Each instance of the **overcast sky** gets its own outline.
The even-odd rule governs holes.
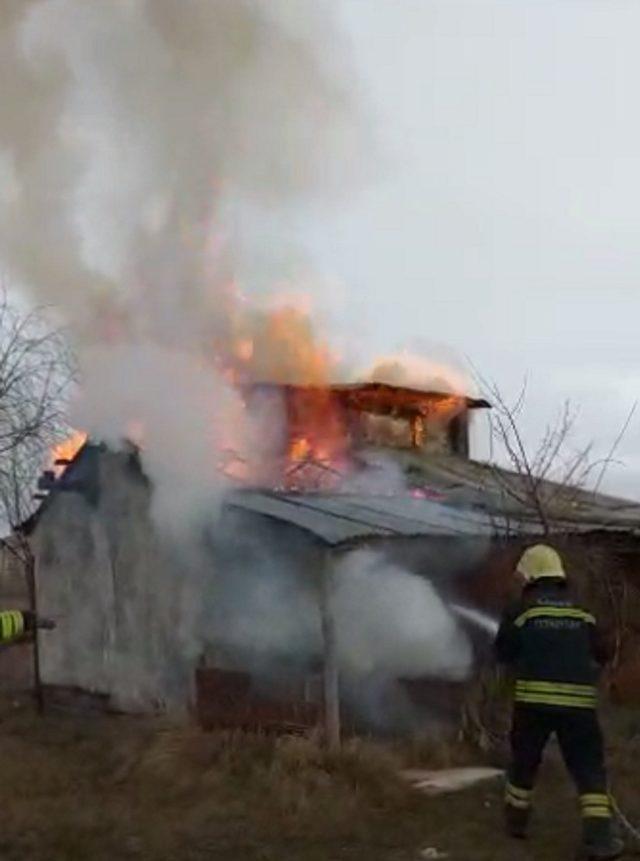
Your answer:
[[[530,375],[526,430],[533,443],[567,397],[581,408],[580,427],[575,446],[594,438],[602,454],[613,441],[638,394],[640,378],[640,50],[640,2],[627,0],[333,0],[350,43],[364,101],[383,153],[367,187],[330,218],[315,219],[308,229],[307,240],[323,270],[343,285],[343,301],[352,339],[362,355],[434,341],[467,356],[510,397]],[[626,465],[610,470],[607,489],[640,497],[639,421],[634,421],[619,452]]]

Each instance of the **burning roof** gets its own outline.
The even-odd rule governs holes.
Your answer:
[[[251,453],[241,452],[232,441],[222,450],[218,467],[229,476],[242,482],[294,489],[336,489],[341,477],[354,472],[356,451],[366,445],[421,447],[436,433],[449,432],[449,449],[455,453],[466,454],[468,449],[466,417],[469,411],[489,407],[487,401],[456,394],[426,391],[378,382],[325,385],[299,385],[264,382],[246,386],[241,389],[249,420],[264,409],[265,400],[276,406],[266,418],[263,413],[258,419],[260,436],[275,422],[283,425],[277,449],[261,452],[264,460],[278,462],[266,479],[247,466]],[[87,433],[75,430],[69,438],[52,449],[49,468],[50,479],[59,478],[87,440]],[[145,427],[140,423],[130,422],[137,429],[129,439],[144,448]]]
[[[419,460],[424,493],[418,496],[406,492],[401,494],[331,493],[296,493],[283,490],[241,488],[230,490],[226,497],[225,508],[263,517],[293,526],[326,545],[334,547],[353,545],[364,541],[403,538],[487,538],[511,534],[516,524],[518,534],[534,537],[541,534],[541,527],[532,511],[516,504],[513,497],[505,498],[499,487],[507,479],[517,484],[518,476],[496,467],[452,456]],[[553,530],[559,534],[584,534],[603,531],[640,537],[640,503],[573,490],[570,504],[555,512]],[[78,453],[62,477],[51,484],[49,497],[43,504],[44,508],[60,492],[77,492],[94,504],[101,494],[99,485],[109,471],[100,478],[100,458],[107,453],[106,447],[87,442]],[[142,466],[132,450],[122,454],[140,476]],[[25,526],[29,530],[35,526],[39,516],[38,512]],[[549,481],[550,490],[556,495],[559,488]]]
[[[88,440],[88,436],[86,432],[80,431],[73,431],[71,435],[65,440],[53,446],[50,455],[50,467],[57,477],[61,476],[67,466],[72,463],[76,456]]]
[[[518,477],[503,470],[469,461],[463,448],[452,445],[426,457],[416,425],[424,436],[442,425],[449,437],[452,431],[466,434],[469,411],[490,407],[486,401],[461,395],[425,391],[375,382],[345,385],[305,386],[258,383],[243,390],[249,412],[256,399],[276,398],[285,416],[286,437],[281,449],[272,453],[277,469],[264,473],[270,480],[257,481],[249,471],[226,496],[227,507],[291,524],[331,546],[375,538],[432,536],[486,536],[510,533],[516,519],[519,531],[534,536],[542,531],[534,515],[527,510],[526,497],[518,504]],[[552,517],[558,530],[583,532],[606,528],[640,535],[640,506],[598,495],[562,492],[549,482],[555,507]],[[370,485],[366,492],[353,479],[364,463],[358,451],[370,440],[363,434],[362,417],[404,423],[411,428],[411,437],[391,453],[402,482],[390,489]],[[77,491],[94,500],[99,492],[99,453],[107,450],[88,442],[85,434],[77,433],[54,452],[55,471],[48,471],[45,490]],[[506,497],[501,488],[507,480],[515,491]],[[140,462],[135,455],[136,469],[141,472]]]
[[[468,452],[468,417],[471,410],[490,407],[486,401],[459,394],[426,391],[374,381],[353,384],[303,385],[264,383],[253,384],[244,390],[249,412],[263,410],[268,402],[283,414],[286,431],[279,443],[280,449],[269,452],[271,460],[280,460],[283,466],[278,477],[260,483],[288,490],[337,490],[343,478],[357,474],[359,452],[370,447],[434,449],[467,456]]]
[[[266,382],[254,384],[248,388],[250,392],[280,391],[292,396],[318,397],[327,392],[346,409],[351,409],[378,415],[391,416],[409,419],[417,415],[425,416],[440,411],[490,408],[489,402],[484,399],[477,399],[462,395],[433,391],[425,391],[373,381],[348,384],[333,384],[325,387],[270,383]]]

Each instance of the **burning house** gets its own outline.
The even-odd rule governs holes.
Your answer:
[[[42,482],[47,497],[27,526],[37,561],[38,600],[41,612],[58,619],[58,630],[41,638],[42,679],[53,694],[87,692],[123,710],[196,708],[206,725],[310,725],[323,708],[330,732],[337,733],[340,708],[371,726],[405,725],[451,707],[450,686],[471,676],[476,655],[488,638],[451,612],[455,601],[489,607],[492,599],[482,592],[492,573],[509,565],[521,544],[543,532],[533,513],[497,480],[495,469],[469,460],[469,426],[475,412],[490,407],[485,401],[373,382],[325,387],[260,384],[244,390],[245,410],[265,427],[257,465],[229,446],[218,463],[225,488],[213,490],[195,529],[180,535],[163,533],[151,513],[154,487],[145,470],[144,449],[128,443],[118,450],[80,438]],[[556,490],[555,530],[564,536],[633,535],[640,528],[639,506],[577,492],[562,500]],[[426,713],[412,693],[429,680],[429,708]]]
[[[453,600],[491,606],[485,573],[508,568],[511,546],[543,532],[522,479],[469,459],[469,424],[486,403],[463,396],[464,387],[435,385],[441,368],[412,387],[392,359],[358,385],[326,385],[340,376],[331,338],[318,333],[299,289],[308,292],[289,217],[306,219],[318,204],[341,204],[370,172],[371,131],[340,47],[342,39],[321,11],[289,17],[282,3],[221,3],[125,3],[67,4],[59,21],[45,2],[27,14],[8,14],[6,105],[31,103],[47,122],[16,122],[11,110],[3,129],[13,193],[4,195],[3,263],[36,305],[53,306],[77,349],[83,384],[76,408],[77,425],[93,433],[70,440],[42,481],[43,503],[26,525],[36,560],[39,610],[59,623],[40,643],[42,677],[51,692],[88,692],[123,709],[183,708],[196,702],[209,723],[263,704],[295,700],[311,711],[321,702],[334,729],[340,702],[375,724],[400,680],[460,680],[472,673],[477,636],[450,611]],[[539,483],[559,534],[618,541],[621,568],[640,524],[639,506]],[[398,694],[390,711],[402,711],[404,700]]]

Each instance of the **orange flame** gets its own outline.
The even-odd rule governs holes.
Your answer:
[[[88,435],[82,431],[74,430],[68,438],[53,446],[50,453],[50,467],[58,478],[66,469],[66,463],[56,463],[59,461],[72,461],[87,441]]]
[[[236,317],[230,342],[218,352],[227,375],[234,381],[284,383],[302,385],[328,385],[336,363],[329,347],[318,338],[309,309],[291,302],[264,309],[247,309],[237,300]]]
[[[302,461],[308,459],[312,451],[312,446],[309,440],[305,437],[302,437],[294,440],[291,444],[289,451],[289,458],[293,461]]]
[[[259,309],[248,307],[236,285],[231,285],[235,314],[230,340],[217,351],[224,375],[229,382],[243,389],[257,383],[281,384],[285,393],[284,417],[287,428],[287,440],[275,459],[285,456],[285,474],[288,467],[295,467],[297,483],[301,470],[337,466],[346,450],[346,431],[339,405],[332,396],[330,385],[336,371],[337,361],[328,345],[319,337],[312,318],[310,302],[302,296],[281,295],[274,306]],[[254,466],[254,480],[264,469],[264,463]],[[280,471],[275,461],[266,474]]]

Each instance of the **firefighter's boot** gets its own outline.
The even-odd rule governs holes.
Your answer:
[[[618,834],[612,818],[603,818],[601,819],[585,819],[583,826],[583,842],[582,857],[591,861],[606,861],[619,858],[624,852],[624,842]]]
[[[505,816],[505,826],[507,834],[512,838],[521,839],[526,839],[530,818],[531,811],[530,808],[523,808],[515,807],[507,803],[504,808]]]

